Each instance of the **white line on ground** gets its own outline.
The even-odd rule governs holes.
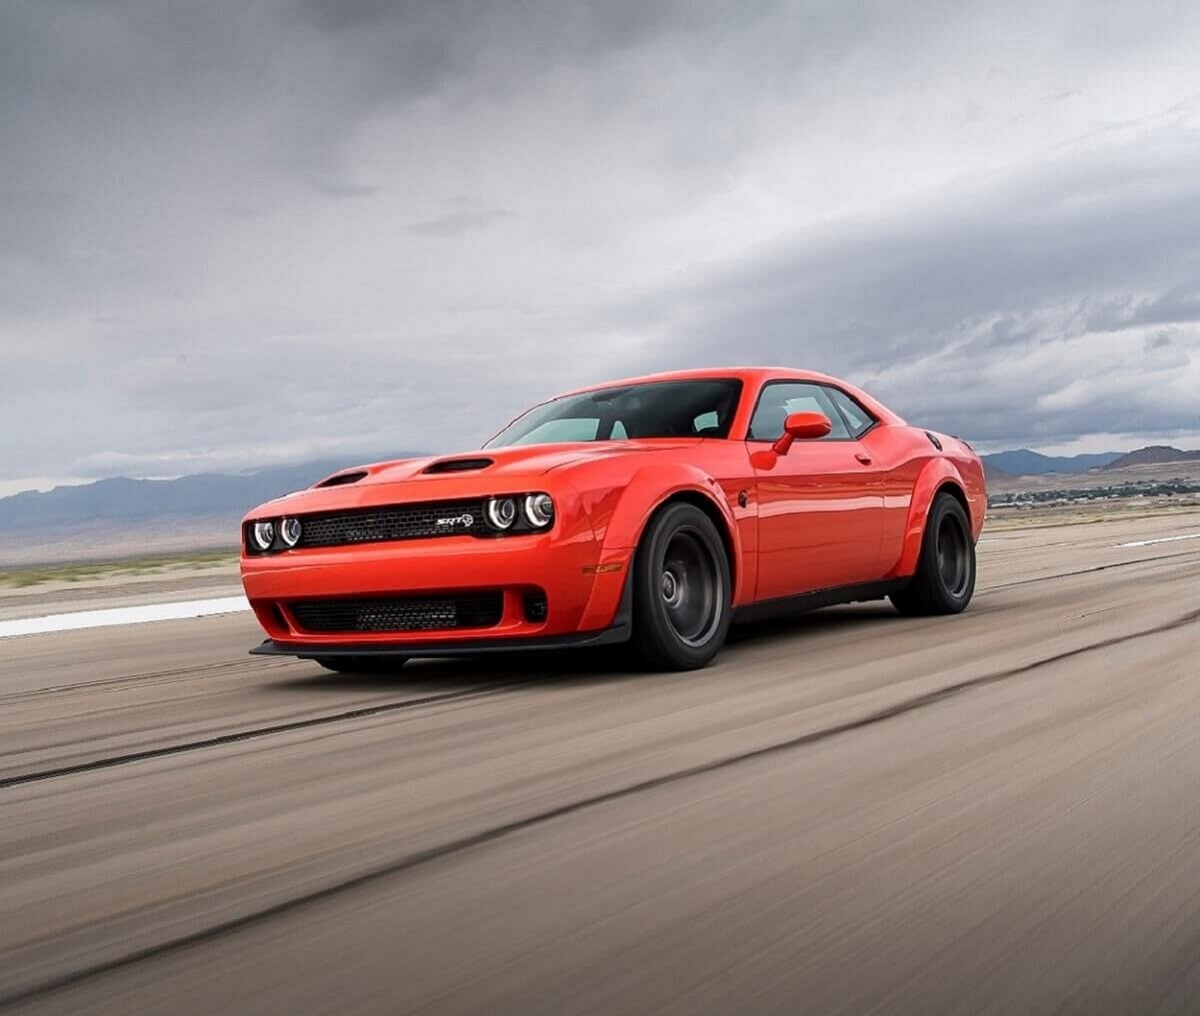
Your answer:
[[[165,603],[84,611],[4,621],[0,621],[0,638],[22,635],[67,631],[169,620],[186,619],[244,611],[250,608],[245,596],[235,596],[183,602]]]
[[[1125,543],[1114,545],[1120,548],[1133,548],[1180,541],[1196,539],[1200,539],[1200,533],[1189,534],[1167,537]]]

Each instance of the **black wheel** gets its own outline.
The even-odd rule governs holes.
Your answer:
[[[725,642],[730,620],[731,583],[729,563],[718,531],[705,513],[692,505],[677,502],[662,509],[651,521],[639,545],[634,561],[633,643],[645,663],[664,670],[692,670],[708,665]]]
[[[313,661],[325,669],[342,674],[385,674],[400,670],[407,661],[405,657],[316,657]]]
[[[916,572],[910,584],[903,590],[890,596],[893,604],[900,613],[908,615],[931,615],[956,614],[965,609],[973,595],[976,579],[976,557],[969,520],[965,510],[956,498],[947,493],[940,493],[936,497],[927,520]]]

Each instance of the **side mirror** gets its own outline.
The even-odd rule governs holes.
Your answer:
[[[774,444],[773,449],[779,456],[787,454],[795,440],[811,440],[823,438],[831,433],[832,425],[826,416],[818,412],[802,412],[789,415],[785,421],[784,432]]]

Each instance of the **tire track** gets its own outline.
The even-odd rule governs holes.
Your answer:
[[[1126,561],[1114,562],[1069,571],[1030,577],[981,587],[980,592],[986,593],[1038,583],[1086,575],[1159,562],[1173,561],[1182,558],[1200,560],[1200,554],[1195,551],[1144,557]]]
[[[7,692],[0,692],[0,701],[6,702],[27,700],[49,695],[67,693],[83,689],[116,688],[143,682],[161,681],[166,684],[177,678],[187,679],[194,676],[219,674],[239,670],[252,674],[294,666],[295,661],[290,659],[274,660],[250,660],[234,659],[134,674],[129,674],[87,681]]]
[[[249,928],[369,885],[393,878],[586,810],[731,767],[796,750],[868,728],[935,705],[962,694],[1034,672],[1060,662],[1128,642],[1182,628],[1200,620],[1200,610],[1194,610],[1159,625],[1071,649],[1029,663],[958,682],[887,706],[858,718],[694,766],[670,772],[550,808],[461,837],[433,847],[413,852],[344,880],[213,925],[78,970],[0,997],[0,1011],[99,977]]]
[[[48,768],[0,778],[0,790],[82,773],[98,771],[139,762],[222,746],[295,731],[377,716],[412,708],[493,696],[539,683],[535,678],[526,681],[479,685],[470,688],[351,709],[340,712],[236,731],[225,734],[148,749],[107,756],[64,766]]]

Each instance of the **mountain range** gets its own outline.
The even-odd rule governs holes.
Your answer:
[[[1090,469],[1104,467],[1123,456],[1118,452],[1086,454],[1066,457],[1060,456],[1048,456],[1029,449],[1017,449],[980,456],[990,474],[996,471],[1012,476],[1028,476],[1052,473],[1074,473],[1085,472]]]
[[[1200,451],[1187,451],[1164,445],[1153,445],[1125,453],[1114,452],[1083,454],[1072,456],[1048,456],[1029,449],[1008,450],[981,456],[988,475],[993,478],[1058,474],[1077,474],[1096,469],[1115,470],[1141,465],[1156,465],[1200,460]]]
[[[46,492],[28,491],[0,499],[0,530],[25,530],[101,522],[132,522],[165,517],[226,515],[237,518],[258,503],[307,486],[343,466],[344,462],[313,461],[297,465],[271,467],[256,472],[235,474],[203,473],[165,480],[118,477],[81,485],[58,487]]]

